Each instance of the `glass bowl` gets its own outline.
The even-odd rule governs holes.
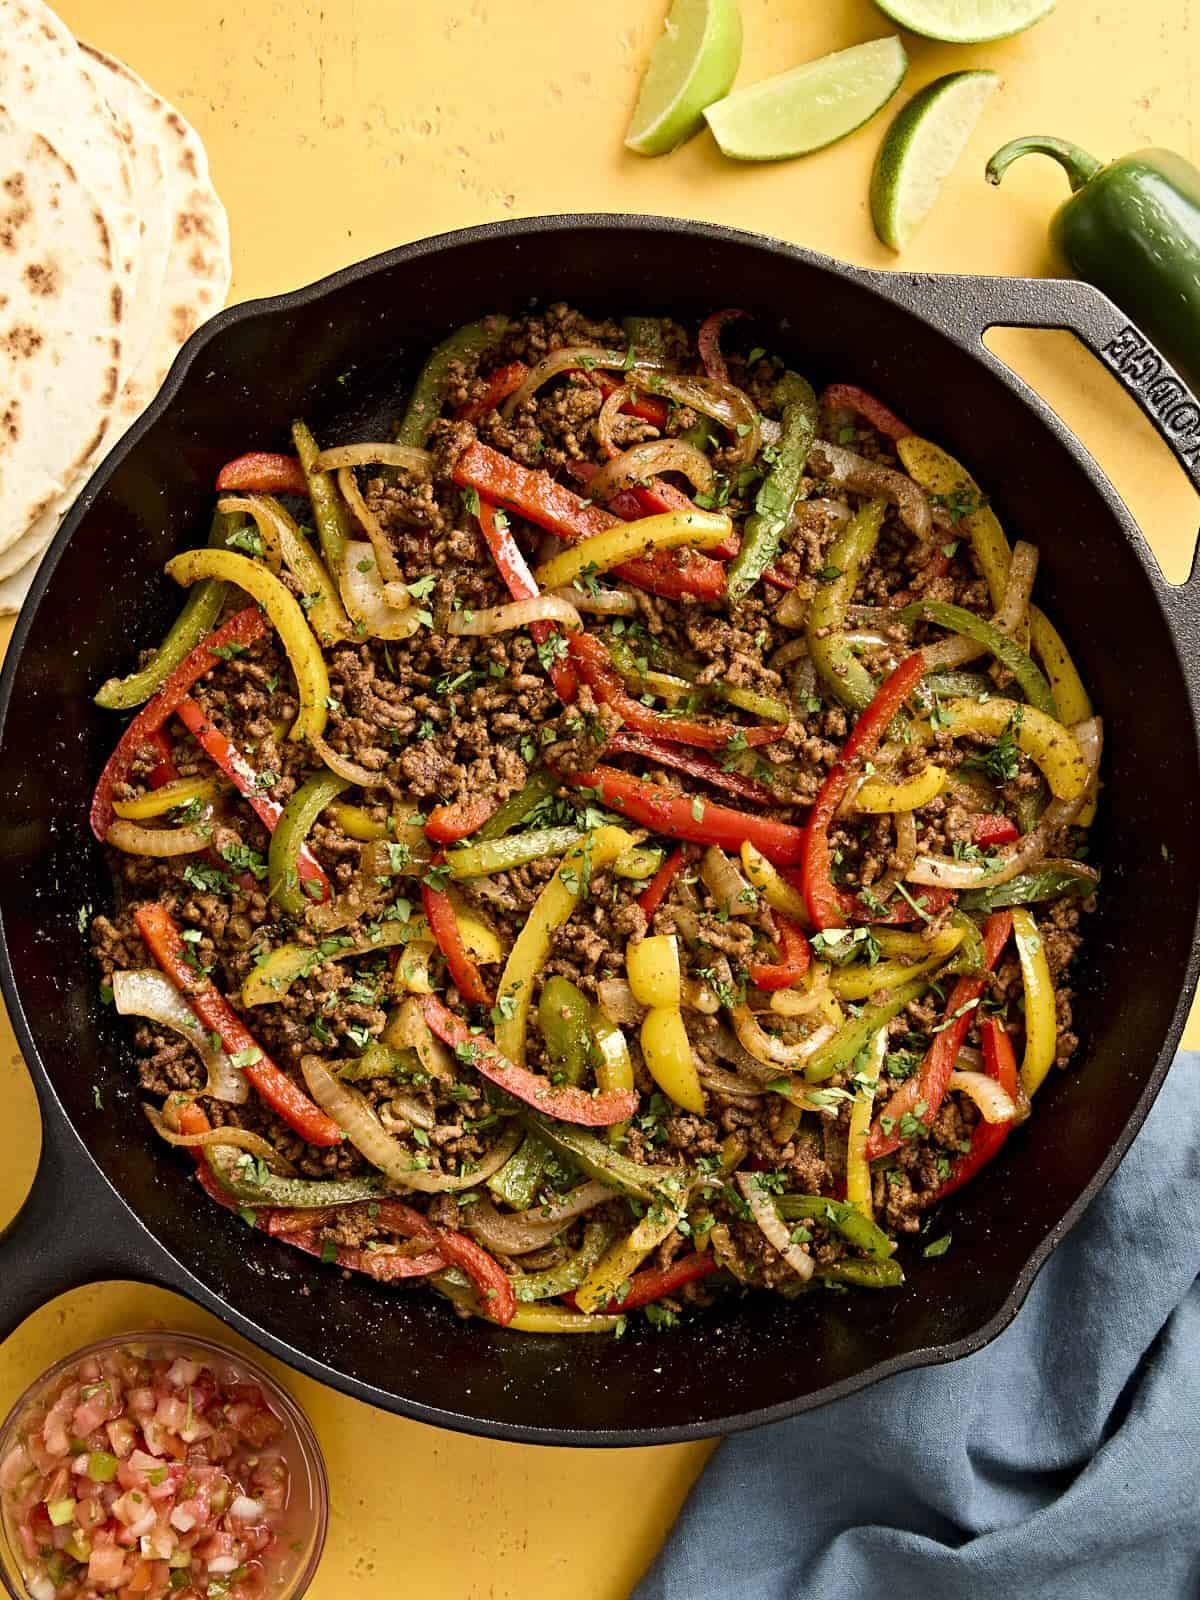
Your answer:
[[[71,1368],[87,1358],[129,1346],[145,1347],[147,1355],[195,1360],[211,1368],[220,1384],[250,1382],[260,1386],[268,1406],[284,1425],[280,1442],[290,1469],[285,1554],[279,1573],[263,1592],[265,1600],[298,1600],[309,1589],[321,1557],[328,1525],[328,1484],[323,1456],[312,1427],[293,1399],[260,1364],[239,1352],[234,1352],[201,1337],[164,1330],[138,1330],[100,1340],[81,1348],[51,1366],[22,1393],[0,1426],[0,1463],[7,1457],[28,1415],[47,1391]],[[30,1600],[19,1552],[20,1546],[5,1505],[0,1502],[0,1579],[11,1600]]]

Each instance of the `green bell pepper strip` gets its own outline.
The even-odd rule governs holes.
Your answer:
[[[522,1211],[529,1209],[535,1202],[547,1167],[554,1157],[554,1151],[535,1133],[530,1133],[503,1166],[485,1183],[489,1190],[515,1210]]]
[[[625,316],[621,320],[626,337],[634,351],[645,356],[657,356],[662,354],[664,346],[664,336],[662,320],[656,317],[638,316]]]
[[[310,901],[302,886],[298,868],[299,854],[315,821],[328,803],[351,786],[350,781],[326,769],[308,779],[287,801],[271,836],[268,860],[268,881],[269,895],[281,910],[295,917],[302,916]]]
[[[786,1194],[776,1199],[776,1208],[786,1221],[812,1220],[825,1221],[849,1244],[875,1260],[888,1260],[894,1252],[895,1245],[877,1225],[854,1206],[825,1196]]]
[[[864,1049],[877,1031],[927,990],[929,983],[928,979],[906,983],[891,991],[887,1000],[864,1008],[840,1028],[833,1038],[813,1054],[806,1065],[804,1075],[809,1082],[820,1082],[838,1072],[849,1070],[858,1054]]]
[[[345,1082],[358,1082],[377,1077],[409,1077],[422,1070],[416,1052],[410,1049],[399,1049],[385,1044],[378,1040],[373,1040],[360,1056],[346,1060],[338,1066],[337,1077]]]
[[[1097,878],[1088,872],[1074,869],[1073,862],[1044,863],[1034,871],[1020,875],[999,886],[967,891],[960,895],[959,904],[966,910],[987,912],[1011,906],[1028,904],[1068,896],[1088,897],[1097,891]]]
[[[441,411],[451,363],[480,357],[497,343],[508,325],[508,318],[501,316],[491,316],[457,329],[435,347],[422,368],[414,384],[405,413],[396,435],[397,442],[410,447],[423,448]]]
[[[245,1152],[231,1145],[204,1146],[203,1154],[209,1166],[223,1188],[240,1201],[254,1205],[309,1209],[334,1205],[350,1204],[383,1196],[391,1192],[387,1179],[380,1175],[314,1180],[283,1177],[267,1172],[252,1176],[257,1170],[255,1162],[244,1160]]]
[[[1075,144],[1045,135],[1013,139],[993,155],[986,168],[987,181],[998,185],[1013,162],[1028,154],[1043,154],[1058,162],[1067,174],[1072,193],[1055,214],[1050,225],[1051,240],[1076,274],[1107,293],[1170,357],[1193,386],[1200,382],[1200,171],[1182,156],[1164,149],[1143,149],[1105,165]]]
[[[919,703],[932,703],[934,697],[960,697],[981,699],[996,693],[996,685],[984,674],[976,673],[947,671],[942,673],[931,673],[924,680],[915,697]]]
[[[122,679],[108,679],[94,697],[95,703],[105,709],[127,710],[145,702],[159,689],[169,675],[215,626],[229,592],[229,584],[213,577],[194,585],[176,620],[149,662],[136,672]],[[208,544],[215,548],[228,548],[229,537],[245,526],[245,519],[240,514],[214,514]]]
[[[1058,721],[1059,715],[1056,700],[1046,677],[1030,656],[1008,635],[1004,633],[989,620],[950,603],[930,600],[920,600],[896,612],[896,621],[908,624],[918,620],[925,620],[975,641],[984,647],[1012,673],[1028,703]]]
[[[809,656],[820,678],[839,703],[855,713],[862,713],[876,696],[877,684],[847,642],[844,633],[847,610],[864,569],[877,543],[888,502],[877,498],[862,506],[826,553],[826,569],[833,575],[818,588],[809,608],[806,632]]]
[[[977,974],[985,969],[985,954],[982,934],[978,924],[962,910],[956,909],[951,916],[948,926],[963,930],[963,940],[944,969],[945,974]]]
[[[529,775],[524,786],[506,799],[485,823],[473,835],[472,842],[477,844],[500,839],[521,825],[540,804],[554,795],[559,786],[559,780],[545,768],[536,768]]]
[[[617,876],[627,880],[643,882],[653,877],[662,865],[665,855],[662,849],[650,847],[634,847],[622,854],[612,865],[611,871]]]
[[[841,1283],[863,1288],[881,1289],[902,1287],[906,1280],[899,1262],[894,1259],[882,1260],[845,1259],[840,1261],[817,1267],[814,1275],[823,1281]]]
[[[293,442],[307,483],[314,521],[326,567],[336,585],[340,585],[346,543],[354,536],[347,507],[336,487],[332,473],[317,470],[314,463],[319,452],[313,433],[302,420],[296,420],[292,427]]]
[[[448,850],[444,856],[452,878],[463,879],[487,876],[506,871],[536,859],[563,855],[584,836],[581,829],[566,826],[535,830]]]
[[[604,1221],[591,1221],[586,1224],[580,1248],[566,1260],[551,1268],[515,1278],[513,1286],[517,1302],[528,1303],[558,1297],[576,1290],[610,1244],[616,1232],[614,1225]]]
[[[550,1061],[556,1069],[552,1077],[562,1076],[566,1082],[578,1086],[584,1081],[590,1057],[592,1010],[589,1000],[575,985],[565,978],[555,975],[544,980],[538,1004],[538,1023]]]
[[[815,394],[805,379],[789,370],[778,382],[771,399],[782,412],[782,429],[777,458],[755,497],[755,509],[744,525],[741,548],[728,569],[727,594],[732,605],[745,598],[774,559],[800,493],[804,468],[817,430],[818,406]]]
[[[664,1165],[650,1166],[634,1161],[595,1136],[575,1126],[551,1120],[535,1112],[526,1110],[521,1113],[527,1127],[536,1131],[559,1155],[567,1158],[589,1176],[612,1187],[616,1192],[648,1204],[667,1196],[682,1196],[690,1187],[694,1176],[690,1168]]]

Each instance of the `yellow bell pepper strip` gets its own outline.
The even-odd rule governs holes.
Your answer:
[[[590,1177],[604,1183],[625,1197],[649,1204],[663,1196],[680,1197],[692,1182],[693,1174],[689,1168],[662,1164],[650,1165],[635,1161],[583,1129],[531,1111],[523,1111],[522,1117],[528,1127],[542,1138],[558,1153],[566,1157]]]
[[[424,996],[420,1002],[423,1016],[435,1035],[454,1049],[458,1058],[515,1098],[553,1118],[590,1127],[605,1127],[633,1115],[637,1105],[637,1092],[591,1093],[571,1085],[555,1085],[548,1079],[508,1060],[485,1035],[471,1031],[464,1019],[447,1008],[437,996]]]
[[[446,850],[445,860],[452,878],[459,880],[488,876],[510,870],[527,862],[551,856],[562,856],[583,838],[582,830],[568,826],[531,830],[480,843],[474,843]]]
[[[105,709],[126,710],[143,703],[160,688],[170,674],[215,626],[227,598],[228,586],[220,580],[210,580],[196,586],[189,595],[177,619],[148,663],[124,679],[113,678],[106,681],[95,696],[95,703]],[[209,543],[213,548],[226,548],[228,539],[243,528],[243,518],[224,515],[219,510],[212,521]]]
[[[553,1303],[536,1302],[528,1304],[519,1304],[504,1326],[514,1331],[549,1335],[596,1334],[613,1335],[622,1323],[621,1315],[587,1315]],[[470,1287],[441,1271],[429,1280],[438,1291],[460,1308],[480,1317],[486,1317],[477,1295]]]
[[[743,528],[741,546],[728,571],[728,596],[736,604],[756,586],[766,568],[773,562],[801,491],[803,474],[816,433],[818,409],[815,393],[805,379],[794,372],[786,371],[775,386],[771,402],[781,411],[781,432],[773,465],[757,491],[754,510]]]
[[[657,1201],[639,1221],[629,1235],[609,1248],[575,1291],[574,1301],[580,1311],[590,1313],[604,1307],[613,1299],[619,1300],[621,1287],[653,1251],[674,1232],[683,1217],[683,1210]]]
[[[319,450],[312,432],[302,420],[293,422],[292,435],[298,458],[306,480],[314,521],[327,571],[333,575],[341,572],[346,544],[353,535],[347,509],[336,489],[332,473],[317,469],[315,464]]]
[[[635,1082],[632,1061],[627,1041],[621,1028],[609,1020],[597,1007],[592,1007],[591,1032],[593,1047],[593,1065],[597,1084],[603,1091],[632,1090]],[[608,1138],[613,1144],[624,1138],[628,1124],[618,1123],[609,1128]]]
[[[372,842],[394,837],[387,821],[376,821],[366,809],[355,804],[335,801],[328,806],[329,813],[347,835],[362,842]]]
[[[263,537],[273,536],[278,542],[283,564],[299,583],[309,623],[321,644],[329,648],[354,634],[334,578],[313,551],[296,523],[279,501],[269,495],[250,498],[223,499],[218,505],[219,510],[244,512],[252,516]]]
[[[493,927],[472,907],[467,904],[457,890],[450,886],[446,892],[454,911],[457,924],[465,947],[470,955],[485,965],[497,964],[503,959],[504,949],[501,940]]]
[[[922,978],[935,971],[964,940],[964,931],[960,928],[948,930],[947,941],[940,949],[930,945],[932,952],[923,960],[914,964],[897,961],[882,961],[873,966],[858,964],[834,971],[830,977],[830,987],[840,1000],[852,1002],[862,1001],[877,993]]]
[[[586,570],[591,574],[603,573],[630,561],[648,558],[655,551],[685,547],[708,550],[720,545],[729,537],[733,527],[729,517],[723,513],[694,510],[668,512],[617,525],[584,539],[553,556],[533,572],[534,581],[543,592],[561,588],[572,583]]]
[[[635,999],[641,1004],[650,1007],[679,1007],[681,1003],[681,972],[676,935],[658,935],[644,938],[627,946],[626,955],[627,976]]]
[[[872,926],[865,930],[878,946],[881,955],[891,958],[904,957],[920,961],[936,949],[945,949],[946,932],[941,930],[931,938],[922,933],[905,928],[898,928],[880,924]]]
[[[666,1096],[684,1109],[702,1117],[706,1114],[706,1102],[681,1011],[677,1006],[656,1006],[649,1010],[641,1025],[640,1042],[646,1066],[654,1080]]]
[[[823,1281],[846,1284],[862,1288],[881,1289],[902,1287],[906,1280],[900,1263],[894,1259],[883,1261],[871,1259],[859,1259],[847,1258],[817,1268],[814,1275]]]
[[[897,441],[896,450],[905,471],[928,493],[950,508],[957,525],[966,536],[988,586],[993,605],[998,608],[1002,602],[1007,582],[1011,551],[1001,526],[971,475],[952,457],[938,446],[914,434]]]
[[[904,984],[891,991],[886,1000],[866,1007],[844,1024],[835,1036],[819,1049],[805,1065],[805,1078],[811,1082],[820,1082],[840,1071],[848,1071],[856,1058],[880,1029],[914,1000],[919,998],[929,987],[928,979],[919,979]]]
[[[295,674],[301,709],[288,737],[296,742],[325,731],[330,686],[326,666],[317,642],[295,597],[266,568],[249,558],[228,550],[202,549],[182,552],[166,563],[166,574],[185,587],[206,578],[217,578],[239,586],[261,605],[281,639]]]
[[[590,1057],[592,1006],[586,996],[572,983],[564,977],[554,975],[544,979],[538,1005],[538,1023],[547,1053],[556,1070],[553,1076],[573,1085],[581,1085],[585,1077]]]
[[[393,974],[393,990],[398,995],[422,995],[432,993],[436,990],[429,970],[429,963],[437,948],[436,942],[431,939],[426,941],[412,941],[405,948],[402,956],[397,960]]]
[[[1093,713],[1091,700],[1063,640],[1051,622],[1037,606],[1030,606],[1029,613],[1032,647],[1041,661],[1052,688],[1063,724],[1070,726],[1090,718]],[[1087,827],[1095,820],[1096,801],[1093,797],[1088,799],[1076,819],[1076,826]]]
[[[868,779],[858,790],[853,799],[855,810],[872,814],[892,814],[918,810],[942,792],[946,782],[946,771],[941,767],[930,762],[921,772],[910,778],[891,782],[877,778]]]
[[[846,1202],[869,1220],[873,1220],[872,1184],[870,1167],[865,1154],[866,1141],[869,1134],[877,1085],[887,1050],[888,1033],[885,1026],[874,1034],[866,1050],[857,1061],[854,1078],[855,1096],[850,1113],[846,1162]]]
[[[300,855],[313,825],[328,803],[350,786],[349,781],[330,771],[321,771],[308,779],[291,795],[284,806],[271,836],[268,860],[268,893],[282,911],[293,917],[301,917],[311,900],[325,898],[316,880],[300,876]]]
[[[778,1197],[775,1206],[785,1221],[817,1220],[826,1222],[852,1246],[874,1260],[888,1260],[897,1247],[876,1224],[852,1205],[822,1195],[786,1194]]]
[[[888,502],[875,498],[862,507],[852,518],[826,553],[818,588],[809,608],[806,629],[809,656],[821,680],[836,700],[852,712],[861,713],[871,703],[876,691],[875,681],[847,643],[844,633],[847,609],[858,586],[862,572],[877,543]]]
[[[331,935],[313,946],[291,942],[278,946],[260,959],[245,978],[240,994],[241,1004],[247,1008],[279,1002],[298,979],[309,975],[326,961],[373,954],[429,937],[428,925],[423,917],[415,917],[406,922],[389,921],[374,925],[376,934],[356,938],[346,935]]]
[[[217,798],[221,787],[217,779],[196,776],[171,780],[159,788],[130,800],[113,800],[113,809],[118,817],[134,820],[144,820],[162,815],[194,800],[209,803]]]
[[[896,614],[896,621],[907,624],[923,619],[980,644],[1012,674],[1028,702],[1049,717],[1058,720],[1059,712],[1051,687],[1038,666],[1020,645],[989,620],[959,606],[940,601],[923,599],[905,607]]]
[[[1022,1087],[1031,1098],[1045,1079],[1055,1059],[1057,1046],[1056,998],[1042,935],[1032,913],[1026,907],[1017,907],[1012,912],[1013,931],[1022,973],[1024,992],[1025,1045],[1020,1071]]]
[[[482,843],[502,838],[524,823],[540,805],[555,794],[559,786],[559,780],[545,768],[536,768],[529,775],[523,787],[504,801],[485,823],[480,827],[473,837],[474,843]]]
[[[968,733],[999,738],[1007,734],[1040,769],[1055,797],[1069,801],[1077,798],[1087,786],[1091,775],[1088,762],[1070,730],[1035,708],[1006,698],[996,698],[982,703],[967,699],[945,702],[941,708],[938,731],[951,734]],[[929,744],[934,736],[934,731],[928,721],[913,723],[911,732],[913,741]]]
[[[610,1222],[592,1220],[585,1225],[581,1244],[578,1250],[564,1261],[552,1267],[514,1278],[514,1291],[519,1304],[532,1303],[569,1294],[583,1282],[611,1243],[615,1229]]]
[[[462,361],[478,360],[499,342],[508,324],[508,319],[500,315],[491,315],[456,330],[434,348],[424,364],[414,384],[405,413],[396,434],[398,443],[418,449],[424,446],[441,411],[452,364]]]
[[[497,1050],[517,1067],[523,1067],[526,1059],[526,1034],[534,980],[545,967],[554,933],[568,920],[589,888],[592,873],[607,866],[636,841],[626,830],[607,824],[591,832],[572,846],[555,874],[539,895],[512,949],[500,979],[498,994],[502,1016],[496,1027]]]
[[[776,869],[749,840],[743,840],[740,847],[741,859],[749,881],[763,896],[770,908],[790,917],[804,927],[811,926],[806,903],[800,891],[784,879]]]

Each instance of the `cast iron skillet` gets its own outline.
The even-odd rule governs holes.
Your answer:
[[[1200,410],[1167,366],[1103,296],[1076,283],[872,274],[748,233],[655,218],[585,216],[521,221],[452,234],[396,250],[290,295],[238,307],[213,320],[182,352],[158,401],[103,465],[59,535],[18,624],[0,684],[0,899],[3,991],[41,1102],[44,1150],[31,1195],[0,1247],[0,1333],[59,1291],[96,1278],[137,1278],[183,1292],[282,1359],[354,1396],[423,1421],[502,1438],[556,1444],[645,1445],[730,1432],[805,1411],[893,1373],[975,1352],[1013,1319],[1042,1263],[1114,1170],[1158,1091],[1182,1028],[1198,965],[1200,612],[1197,575],[1182,589],[1167,584],[1118,496],[1073,436],[980,342],[991,324],[1069,327],[1127,384],[1196,482]],[[798,1305],[747,1297],[665,1336],[633,1331],[623,1340],[522,1337],[455,1320],[435,1296],[397,1293],[301,1257],[210,1204],[141,1118],[126,1024],[98,1004],[96,974],[77,924],[82,905],[105,906],[111,889],[86,821],[87,798],[120,724],[91,704],[96,686],[160,636],[180,601],[161,564],[206,528],[218,464],[248,448],[284,447],[290,418],[304,413],[327,444],[351,438],[393,411],[402,386],[435,340],[466,319],[560,297],[600,313],[670,312],[688,319],[733,302],[757,316],[761,340],[817,381],[859,381],[971,465],[1008,525],[1041,547],[1040,596],[1063,630],[1107,723],[1106,790],[1095,842],[1105,881],[1077,1007],[1085,1065],[1042,1090],[1037,1115],[993,1172],[954,1204],[952,1254],[934,1262],[908,1252],[902,1293],[816,1296]]]

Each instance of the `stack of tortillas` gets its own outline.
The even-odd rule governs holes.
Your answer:
[[[125,65],[77,41],[42,0],[0,0],[0,615],[20,609],[47,546],[95,467],[155,395],[181,345],[224,301],[231,272],[226,214],[209,178],[206,156],[198,135],[178,112]]]

